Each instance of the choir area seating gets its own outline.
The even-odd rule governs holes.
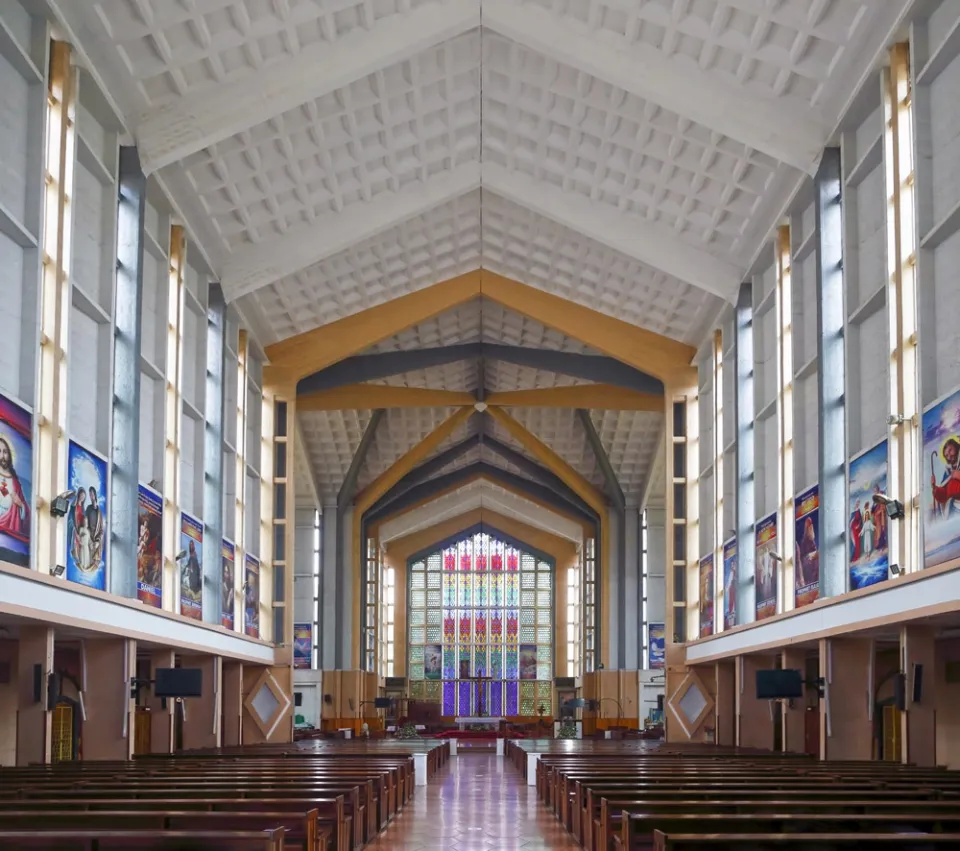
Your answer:
[[[380,741],[375,743],[330,740],[291,745],[182,752],[172,756],[141,757],[131,762],[79,762],[0,769],[0,849],[55,849],[59,851],[95,851],[99,849],[211,849],[215,851],[279,851],[286,848],[307,851],[360,851],[399,813],[415,792],[414,753],[427,752],[428,778],[447,761],[449,744],[431,741]]]
[[[880,762],[822,762],[808,757],[705,746],[653,746],[648,742],[562,741],[544,740],[508,742],[507,754],[518,771],[525,773],[528,753],[538,753],[536,784],[538,796],[587,851],[766,851],[771,848],[786,851],[846,851],[854,849],[960,849],[960,772]]]

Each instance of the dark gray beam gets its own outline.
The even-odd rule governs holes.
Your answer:
[[[461,457],[472,449],[481,445],[480,434],[475,434],[458,443],[416,467],[399,480],[388,492],[392,498],[396,498],[416,485],[425,481],[448,465]]]
[[[588,381],[610,384],[645,393],[664,394],[662,382],[611,357],[485,343],[476,343],[453,346],[353,356],[302,379],[298,385],[298,394],[330,389],[355,383],[381,379],[404,373],[471,359],[499,360],[521,366],[567,375]]]
[[[584,500],[574,492],[557,476],[551,471],[509,446],[492,437],[485,437],[483,443],[484,447],[494,452],[509,463],[518,468],[521,472],[554,491],[572,505],[585,512],[592,511]]]
[[[621,487],[588,410],[584,409],[576,409],[577,416],[586,433],[587,439],[604,477],[606,491],[617,510],[622,512],[625,507],[625,498]]]
[[[298,384],[297,393],[301,394],[330,389],[356,383],[377,380],[404,373],[476,358],[481,355],[481,343],[352,356],[302,379]]]
[[[550,488],[482,462],[478,462],[448,474],[429,480],[414,487],[395,499],[376,504],[367,512],[363,519],[365,524],[370,524],[411,506],[446,488],[455,486],[477,475],[482,475],[494,482],[511,487],[523,495],[528,496],[558,511],[574,515],[587,522],[596,524],[599,520],[593,512],[585,512],[573,506]]]
[[[407,560],[408,565],[438,551],[443,550],[465,539],[481,533],[485,533],[498,539],[509,546],[535,556],[539,560],[547,562],[555,569],[557,560],[552,556],[537,549],[522,540],[504,532],[495,525],[488,522],[481,521],[473,524],[452,535],[437,541],[410,556]]]
[[[357,480],[375,436],[376,431],[385,413],[385,409],[380,408],[373,411],[371,418],[366,428],[346,474],[342,485],[338,493],[337,501],[338,509],[342,509],[351,503],[355,495]]]

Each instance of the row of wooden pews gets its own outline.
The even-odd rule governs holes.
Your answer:
[[[565,741],[557,742],[512,742],[508,754],[515,765],[526,765],[529,752],[537,754],[536,783],[538,795],[587,851],[695,851],[743,851],[883,848],[914,849],[960,849],[960,772],[880,762],[822,762],[805,756],[744,751],[708,746],[663,746],[654,750],[645,742]]]
[[[140,758],[126,762],[78,762],[0,769],[0,849],[26,848],[65,851],[93,851],[97,849],[203,849],[239,851],[279,851],[286,848],[307,851],[361,851],[402,809],[415,792],[415,758],[426,758],[428,774],[437,771],[450,755],[447,742],[393,742],[313,741],[296,745],[219,749]]]

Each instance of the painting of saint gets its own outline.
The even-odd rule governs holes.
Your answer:
[[[0,394],[0,560],[27,568],[30,563],[32,478],[32,417],[28,412]]]

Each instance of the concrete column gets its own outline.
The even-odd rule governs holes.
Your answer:
[[[905,697],[906,711],[901,714],[902,736],[902,762],[934,767],[937,763],[936,746],[936,678],[935,637],[932,629],[918,626],[903,626],[901,630],[901,645],[902,669],[905,675],[906,691]]]
[[[32,763],[49,763],[51,754],[52,713],[47,710],[47,676],[53,669],[54,641],[54,629],[44,626],[23,626],[19,631],[17,668],[18,674],[17,753],[17,765],[28,765]],[[35,701],[34,684],[34,667],[40,665],[41,674],[40,701]]]
[[[338,513],[341,523],[342,545],[339,562],[336,566],[338,587],[337,610],[334,627],[337,655],[337,668],[346,670],[353,667],[354,642],[353,629],[355,582],[354,575],[363,569],[362,555],[365,544],[361,541],[361,564],[354,566],[354,536],[353,532],[354,510],[351,505]]]
[[[222,700],[223,716],[222,745],[226,747],[242,744],[243,678],[243,663],[223,659],[222,666]]]
[[[751,655],[738,657],[736,661],[736,686],[738,746],[771,750],[774,746],[774,723],[772,701],[756,699],[756,671],[774,668],[774,657],[770,656]]]
[[[337,555],[338,517],[336,505],[324,506],[321,518],[321,595],[322,601],[321,624],[321,634],[314,639],[320,642],[319,664],[322,669],[331,670],[337,668],[335,655],[338,603],[338,580]]]
[[[621,618],[624,614],[622,545],[623,541],[623,513],[611,506],[600,521],[608,524],[609,532],[607,537],[609,550],[606,562],[607,576],[601,575],[598,592],[605,582],[609,588],[609,610],[600,612],[604,623],[602,629],[609,636],[608,645],[608,655],[599,659],[607,669],[619,669],[623,667],[622,647],[623,625]],[[605,600],[601,592],[600,601]]]
[[[223,463],[224,459],[224,429],[226,398],[224,383],[226,364],[226,303],[220,285],[211,282],[208,293],[207,326],[204,443],[203,513],[204,521],[202,603],[203,621],[220,625],[222,618],[222,573],[221,544],[223,535],[224,489]]]
[[[716,663],[715,667],[716,693],[715,699],[716,713],[715,727],[716,731],[716,744],[726,746],[734,746],[736,742],[736,731],[737,723],[736,708],[737,704],[736,695],[736,670],[737,664],[735,660],[725,660]]]
[[[150,752],[159,754],[172,753],[174,749],[174,730],[173,721],[174,701],[165,701],[165,707],[162,701],[154,695],[154,690],[150,689],[147,705],[151,713],[151,729]],[[155,676],[157,668],[173,668],[175,663],[175,653],[171,650],[162,649],[153,651],[150,658],[151,678]]]
[[[136,672],[136,642],[130,639],[111,638],[85,641],[84,648],[83,698],[86,715],[82,730],[82,750],[84,760],[124,760],[132,758],[134,744],[135,704],[130,681]]]
[[[803,753],[805,744],[805,726],[806,700],[799,699],[784,703],[782,715],[782,738],[784,751],[788,752]],[[795,648],[785,648],[782,655],[782,668],[787,669],[798,669],[803,673],[806,663],[806,654],[803,649]]]
[[[109,591],[127,597],[137,597],[138,498],[140,393],[141,311],[143,279],[144,226],[146,203],[146,178],[141,167],[136,146],[121,146],[119,157],[119,201],[117,213],[117,264],[114,335],[112,427],[113,451],[111,458],[111,497],[109,503]]]
[[[202,672],[202,697],[186,699],[185,704],[186,717],[183,723],[183,750],[219,747],[221,741],[220,728],[222,712],[221,693],[222,688],[221,675],[221,658],[216,656],[185,657],[182,661],[182,667],[199,668]]]
[[[873,733],[867,710],[873,699],[873,665],[874,643],[869,639],[820,639],[820,670],[825,682],[824,698],[821,702],[820,746],[820,759],[841,760],[870,760],[873,753]]]

